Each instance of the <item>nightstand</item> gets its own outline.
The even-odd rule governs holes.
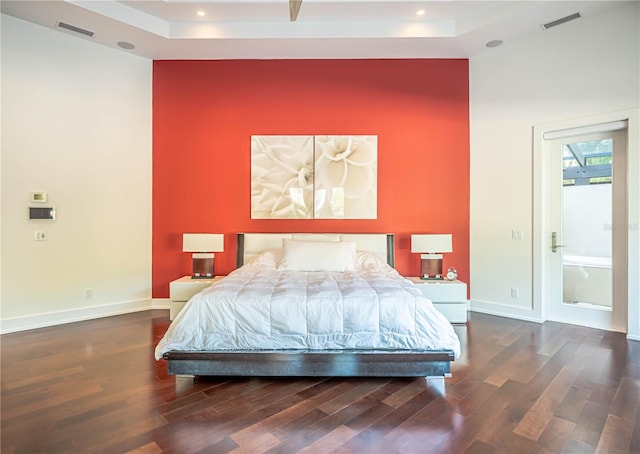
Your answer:
[[[463,324],[467,322],[467,284],[458,280],[451,281],[447,280],[423,280],[418,277],[408,277],[422,292],[424,296],[431,300],[436,308],[452,323]]]
[[[219,276],[209,279],[192,279],[191,276],[185,276],[170,283],[170,320],[173,320],[182,309],[191,297],[213,284],[215,282],[223,278],[225,276]]]

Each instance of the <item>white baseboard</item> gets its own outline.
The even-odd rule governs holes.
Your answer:
[[[170,299],[168,298],[152,298],[150,309],[170,309]]]
[[[538,323],[544,323],[544,320],[538,317],[534,316],[533,311],[497,303],[480,300],[470,300],[470,311],[509,318]],[[627,334],[627,339],[631,340],[640,341],[640,336],[633,334]]]
[[[154,304],[151,299],[141,299],[139,300],[127,301],[83,308],[37,314],[0,320],[0,334],[3,334],[51,326],[92,319],[124,314],[158,308],[164,309],[165,306],[154,307]]]
[[[520,308],[513,306],[498,303],[472,299],[470,302],[470,311],[509,318],[538,323],[542,323],[545,322],[530,309]]]

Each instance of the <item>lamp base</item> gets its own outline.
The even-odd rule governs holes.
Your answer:
[[[215,277],[214,272],[214,253],[194,253],[192,256],[192,279],[210,279]]]
[[[444,280],[442,269],[442,254],[422,254],[421,257],[421,279],[426,280]]]

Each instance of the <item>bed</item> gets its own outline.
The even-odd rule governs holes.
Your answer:
[[[342,234],[238,233],[237,238],[237,268],[225,278],[194,296],[177,316],[156,348],[155,358],[167,360],[169,374],[203,376],[327,376],[426,377],[443,391],[445,377],[450,376],[452,362],[460,354],[460,345],[452,326],[433,306],[411,282],[401,277],[394,269],[394,238],[392,234]],[[339,287],[339,297],[328,293]],[[391,326],[393,330],[383,332],[381,326]],[[299,286],[306,295],[298,296]],[[225,318],[233,311],[231,320]]]

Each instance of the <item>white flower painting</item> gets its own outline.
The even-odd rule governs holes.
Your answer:
[[[313,136],[251,136],[251,219],[301,219],[312,218],[313,214]]]
[[[373,219],[377,218],[377,136],[315,136],[315,153],[314,218]]]
[[[377,219],[377,136],[251,136],[251,219],[305,219],[312,218],[335,219]]]

